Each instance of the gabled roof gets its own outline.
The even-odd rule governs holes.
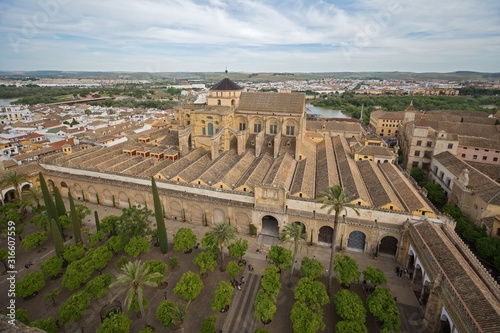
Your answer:
[[[227,91],[241,90],[243,89],[234,82],[228,78],[225,78],[211,88],[210,90],[213,91],[222,91],[220,90]]]
[[[469,169],[469,182],[468,184],[474,191],[478,195],[487,203],[498,205],[500,205],[500,185],[494,180],[472,167],[468,164],[447,151],[436,155],[433,158],[456,177],[458,178],[461,172],[465,169]]]
[[[282,93],[244,92],[241,95],[239,104],[237,110],[240,111],[247,111],[258,112],[256,111],[269,112],[302,114],[305,109],[305,93]]]
[[[72,146],[75,145],[74,140],[73,138],[70,138],[66,140],[63,140],[51,143],[48,145],[58,150],[61,150],[62,146],[66,144],[68,144]]]
[[[405,110],[406,111],[414,112],[415,110],[414,106],[413,105],[413,101],[411,101],[410,104]]]

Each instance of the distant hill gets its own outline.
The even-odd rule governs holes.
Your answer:
[[[231,79],[239,81],[264,82],[329,78],[350,79],[375,79],[386,80],[390,79],[403,80],[457,80],[461,81],[466,80],[495,80],[500,78],[500,73],[489,73],[469,71],[460,71],[445,73],[430,72],[426,73],[402,72],[395,71],[391,72],[315,72],[309,73],[277,72],[273,73],[267,72],[260,73],[250,72],[230,72],[228,75]],[[116,78],[161,80],[170,79],[195,78],[202,79],[208,82],[218,81],[227,75],[223,72],[113,72],[91,71],[68,71],[46,70],[39,70],[37,71],[0,71],[0,77],[9,78],[16,78],[37,77],[42,78],[87,77],[104,78],[111,79]]]

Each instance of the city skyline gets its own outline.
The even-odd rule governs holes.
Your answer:
[[[500,3],[470,0],[459,3],[452,1],[433,2],[428,0],[418,2],[373,0],[339,1],[235,1],[229,2],[216,0],[198,1],[111,1],[43,0],[35,2],[6,0],[0,3],[0,44],[4,46],[0,58],[0,70],[136,71],[141,72],[218,71],[228,67],[231,71],[258,72],[406,71],[419,72],[447,72],[463,70],[490,72],[500,72]]]

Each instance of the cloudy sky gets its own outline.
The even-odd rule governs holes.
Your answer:
[[[261,72],[393,71],[442,72],[461,70],[500,72],[500,1],[496,0],[237,0],[230,1],[220,0],[0,0],[0,70],[55,70],[169,72],[176,71],[222,71],[227,67],[230,71]]]

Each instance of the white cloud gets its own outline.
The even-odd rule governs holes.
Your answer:
[[[38,2],[21,0],[0,3],[0,45],[6,46],[0,56],[0,69],[132,70],[140,72],[144,68],[160,68],[165,71],[197,70],[215,71],[231,62],[241,70],[256,71],[305,71],[380,70],[443,71],[465,69],[488,71],[500,71],[500,64],[493,55],[500,55],[500,4],[495,1],[464,0],[460,2],[452,0],[425,0],[417,1],[403,0],[311,1],[303,0],[281,1],[237,0],[169,0],[165,1],[101,0],[42,0]]]

